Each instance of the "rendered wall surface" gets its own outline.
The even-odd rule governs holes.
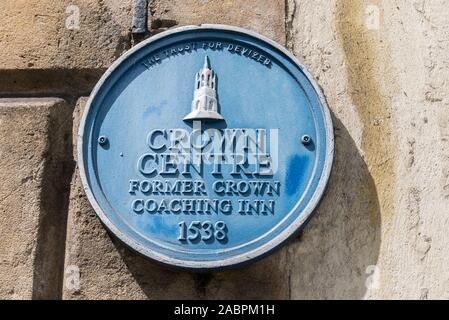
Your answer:
[[[4,0],[0,5],[0,136],[0,298],[109,299],[232,298],[327,299],[350,298],[356,299],[399,298],[418,299],[449,298],[448,246],[449,208],[449,37],[447,4],[442,0],[302,0],[150,0],[147,37],[177,26],[206,23],[230,24],[256,31],[286,46],[309,70],[322,88],[333,117],[335,132],[335,162],[327,191],[315,214],[300,236],[272,255],[248,267],[219,273],[197,274],[162,267],[133,253],[105,230],[90,206],[82,188],[76,163],[76,133],[87,96],[106,68],[123,53],[142,39],[131,34],[132,1],[105,0],[41,1]]]

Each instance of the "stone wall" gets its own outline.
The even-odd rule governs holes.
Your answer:
[[[448,9],[444,0],[179,0],[150,0],[147,35],[139,36],[131,34],[133,0],[7,0],[0,3],[0,132],[0,299],[131,299],[208,298],[212,299],[277,298],[285,299],[392,298],[422,299],[449,298],[449,272],[444,268],[448,265],[449,229],[449,86],[449,48]],[[91,208],[81,187],[74,150],[79,119],[90,91],[107,67],[128,49],[144,38],[177,26],[202,23],[217,23],[241,26],[269,37],[289,48],[316,78],[326,97],[335,125],[335,162],[328,189],[316,213],[299,237],[271,256],[242,269],[217,273],[197,274],[165,268],[136,255],[107,233]]]

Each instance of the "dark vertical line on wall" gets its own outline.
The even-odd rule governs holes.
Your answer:
[[[205,299],[207,296],[207,287],[214,277],[212,273],[207,273],[201,274],[202,273],[195,275],[195,277],[196,291],[199,296],[201,299]]]
[[[292,288],[291,281],[291,269],[289,269],[288,272],[288,300],[291,300],[292,298],[292,291],[291,286]]]

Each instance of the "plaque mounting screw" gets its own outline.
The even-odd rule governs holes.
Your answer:
[[[309,145],[311,142],[311,137],[308,135],[304,135],[301,137],[301,141],[303,145]]]
[[[98,139],[98,143],[102,146],[106,145],[108,141],[108,138],[105,136],[100,136]]]

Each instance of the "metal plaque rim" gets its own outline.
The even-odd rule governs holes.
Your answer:
[[[85,106],[79,127],[77,139],[77,149],[78,167],[83,188],[91,205],[103,224],[117,237],[123,242],[137,252],[151,259],[166,265],[198,271],[203,270],[216,270],[234,267],[260,259],[281,246],[304,227],[318,205],[325,191],[331,173],[334,156],[334,135],[331,114],[322,91],[314,78],[297,58],[283,46],[267,37],[241,27],[218,24],[202,24],[200,25],[185,26],[166,31],[145,40],[129,50],[115,61],[106,71],[93,89]],[[314,193],[307,205],[295,221],[265,244],[251,251],[227,259],[210,261],[197,261],[176,259],[159,253],[153,250],[146,248],[119,230],[109,219],[98,203],[90,187],[84,164],[83,140],[86,121],[93,101],[103,84],[119,65],[130,56],[142,48],[164,37],[178,33],[196,30],[210,30],[235,32],[258,39],[267,43],[288,57],[305,75],[317,94],[321,104],[326,134],[326,148],[323,169],[322,173]]]

